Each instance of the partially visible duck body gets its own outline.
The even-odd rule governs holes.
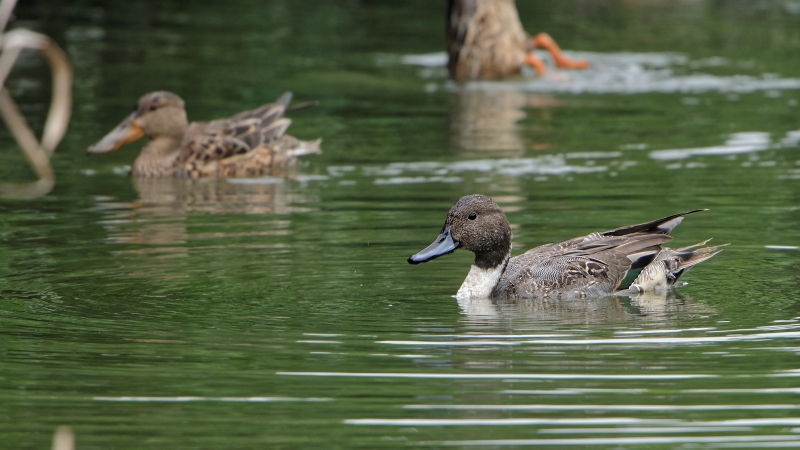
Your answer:
[[[627,289],[619,293],[627,295],[635,295],[650,292],[660,292],[678,284],[679,278],[695,265],[708,259],[720,251],[726,245],[698,248],[707,243],[710,239],[693,245],[673,250],[665,247],[654,257],[653,261],[642,270]]]
[[[246,111],[229,118],[206,122],[188,122],[183,100],[171,92],[159,91],[142,96],[132,114],[97,143],[88,149],[88,153],[105,153],[113,151],[144,136],[148,136],[150,140],[133,163],[132,177],[206,177],[211,176],[232,177],[273,175],[285,173],[296,164],[298,156],[320,152],[320,141],[301,141],[285,133],[292,121],[284,116],[293,95],[287,92],[276,101],[251,111]]]
[[[616,292],[629,270],[644,269],[633,285],[636,292],[669,287],[690,267],[715,255],[723,246],[697,248],[706,242],[673,251],[661,245],[673,239],[669,234],[682,220],[684,216],[701,210],[684,212],[646,223],[628,226],[537,247],[511,259],[511,227],[503,212],[493,200],[483,195],[470,195],[462,198],[451,208],[440,236],[430,246],[409,258],[410,264],[420,264],[462,248],[475,252],[475,259],[468,275],[455,296],[460,299],[479,298],[540,298],[573,299],[611,295]]]
[[[552,38],[547,33],[540,33],[532,38],[526,33],[521,24],[514,0],[449,0],[447,13],[448,69],[450,77],[458,81],[500,79],[520,73],[523,66],[530,65],[542,76],[546,71],[545,64],[535,53],[535,48],[541,48],[550,52],[556,65],[561,68],[582,69],[588,67],[588,62],[583,60],[573,60],[566,57]]]

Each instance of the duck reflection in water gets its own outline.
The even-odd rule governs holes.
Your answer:
[[[255,182],[239,183],[217,178],[196,180],[161,178],[134,179],[134,185],[139,193],[139,199],[129,203],[116,203],[100,197],[99,209],[106,211],[103,223],[109,235],[108,241],[114,243],[132,243],[158,246],[184,244],[191,239],[201,239],[205,237],[235,237],[230,233],[190,234],[187,230],[186,220],[192,215],[279,215],[313,210],[302,205],[314,201],[315,195],[307,193],[298,182],[281,179],[260,179]],[[288,232],[285,225],[287,221],[276,218],[272,222],[279,223],[276,230],[260,230],[261,234],[284,234]]]
[[[619,323],[646,320],[668,321],[673,313],[681,313],[681,318],[686,319],[685,313],[704,315],[715,313],[713,308],[686,295],[672,290],[660,290],[627,296],[609,296],[568,301],[562,301],[554,299],[501,299],[479,298],[457,299],[459,307],[472,323],[479,326],[498,325],[504,330],[509,325],[520,326],[520,319],[527,325],[554,325],[608,323]]]
[[[553,145],[546,142],[526,143],[521,134],[522,130],[518,122],[527,117],[525,108],[535,109],[536,119],[535,131],[542,130],[543,122],[549,118],[549,108],[561,106],[563,101],[551,96],[540,94],[528,94],[512,88],[492,90],[483,89],[479,86],[458,86],[450,93],[450,106],[449,125],[452,146],[464,153],[491,151],[492,155],[513,158],[524,156],[526,149],[545,150]]]
[[[148,178],[133,180],[140,195],[137,201],[122,203],[106,198],[98,198],[97,209],[103,212],[101,223],[107,235],[106,242],[114,246],[112,252],[127,272],[148,276],[153,280],[172,282],[186,277],[186,272],[194,266],[198,254],[203,254],[202,259],[212,261],[230,260],[232,252],[279,260],[288,247],[286,236],[292,233],[292,222],[287,214],[313,210],[303,204],[317,201],[318,195],[301,183],[283,179],[260,179],[261,183],[231,183],[229,179],[215,178],[199,179]]]
[[[284,214],[309,211],[310,209],[301,205],[315,199],[303,187],[302,178],[286,178],[264,177],[255,179],[234,179],[214,178],[191,180],[167,178],[145,178],[133,179],[134,186],[138,192],[140,198],[136,203],[137,207],[169,210],[174,214],[211,214],[215,215],[234,214],[252,215],[273,214]]]

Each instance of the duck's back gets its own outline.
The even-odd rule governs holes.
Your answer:
[[[449,59],[448,68],[451,77],[457,80],[480,79],[499,79],[518,73],[524,62],[528,36],[522,26],[513,0],[448,0],[447,34]]]
[[[242,176],[256,176],[271,173],[280,159],[291,152],[283,151],[281,155],[275,155],[286,146],[275,145],[289,139],[298,141],[284,134],[291,123],[290,119],[283,117],[292,97],[291,93],[285,93],[274,103],[267,104],[254,110],[243,112],[229,118],[202,123],[192,123],[187,130],[180,153],[176,161],[176,173],[181,176],[195,177],[216,175],[229,177]]]
[[[630,269],[641,269],[651,262],[661,250],[661,244],[673,240],[669,234],[683,219],[685,215],[700,211],[693,210],[644,223],[626,226],[607,231],[540,246],[510,260],[492,294],[495,298],[554,298],[569,299],[612,295]]]
[[[491,296],[501,298],[547,298],[570,299],[610,295],[615,291],[631,266],[633,261],[657,253],[661,244],[673,238],[663,234],[638,234],[621,237],[606,237],[597,232],[588,236],[558,243],[540,246],[510,260]]]

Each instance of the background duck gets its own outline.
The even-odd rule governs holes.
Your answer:
[[[672,251],[661,247],[673,238],[668,234],[682,221],[684,216],[701,210],[688,211],[641,224],[627,226],[537,247],[511,259],[511,227],[504,213],[491,198],[481,195],[464,196],[451,208],[441,233],[431,245],[408,259],[410,264],[420,264],[462,248],[472,251],[475,257],[471,270],[456,295],[458,299],[481,298],[544,298],[571,299],[612,295],[630,270],[643,269],[641,279],[637,278],[636,292],[671,286],[688,268],[713,256],[720,251],[722,246],[698,248],[706,242]]]
[[[284,116],[292,97],[290,92],[284,93],[274,102],[250,111],[246,111],[229,118],[205,122],[188,122],[183,100],[172,92],[158,91],[142,96],[132,113],[97,143],[88,149],[88,153],[105,153],[113,151],[144,136],[150,139],[133,164],[132,175],[136,177],[161,177],[165,176],[194,177],[220,176],[227,177],[274,175],[286,172],[294,166],[299,156],[320,152],[321,138],[314,141],[301,141],[285,133],[292,121]]]
[[[521,24],[514,0],[449,0],[446,25],[449,58],[448,67],[450,77],[458,81],[481,79],[499,79],[518,74],[525,64],[532,65],[540,76],[546,72],[544,63],[534,52],[535,47],[545,49],[552,54],[556,66],[564,68],[581,69],[588,67],[588,61],[572,60],[564,56],[555,41],[545,33],[540,33],[532,38],[526,33]]]

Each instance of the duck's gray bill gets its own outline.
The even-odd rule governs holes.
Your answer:
[[[412,256],[407,260],[411,264],[420,264],[431,260],[443,255],[451,253],[457,249],[461,243],[453,241],[449,227],[444,230],[434,242],[423,250]]]

